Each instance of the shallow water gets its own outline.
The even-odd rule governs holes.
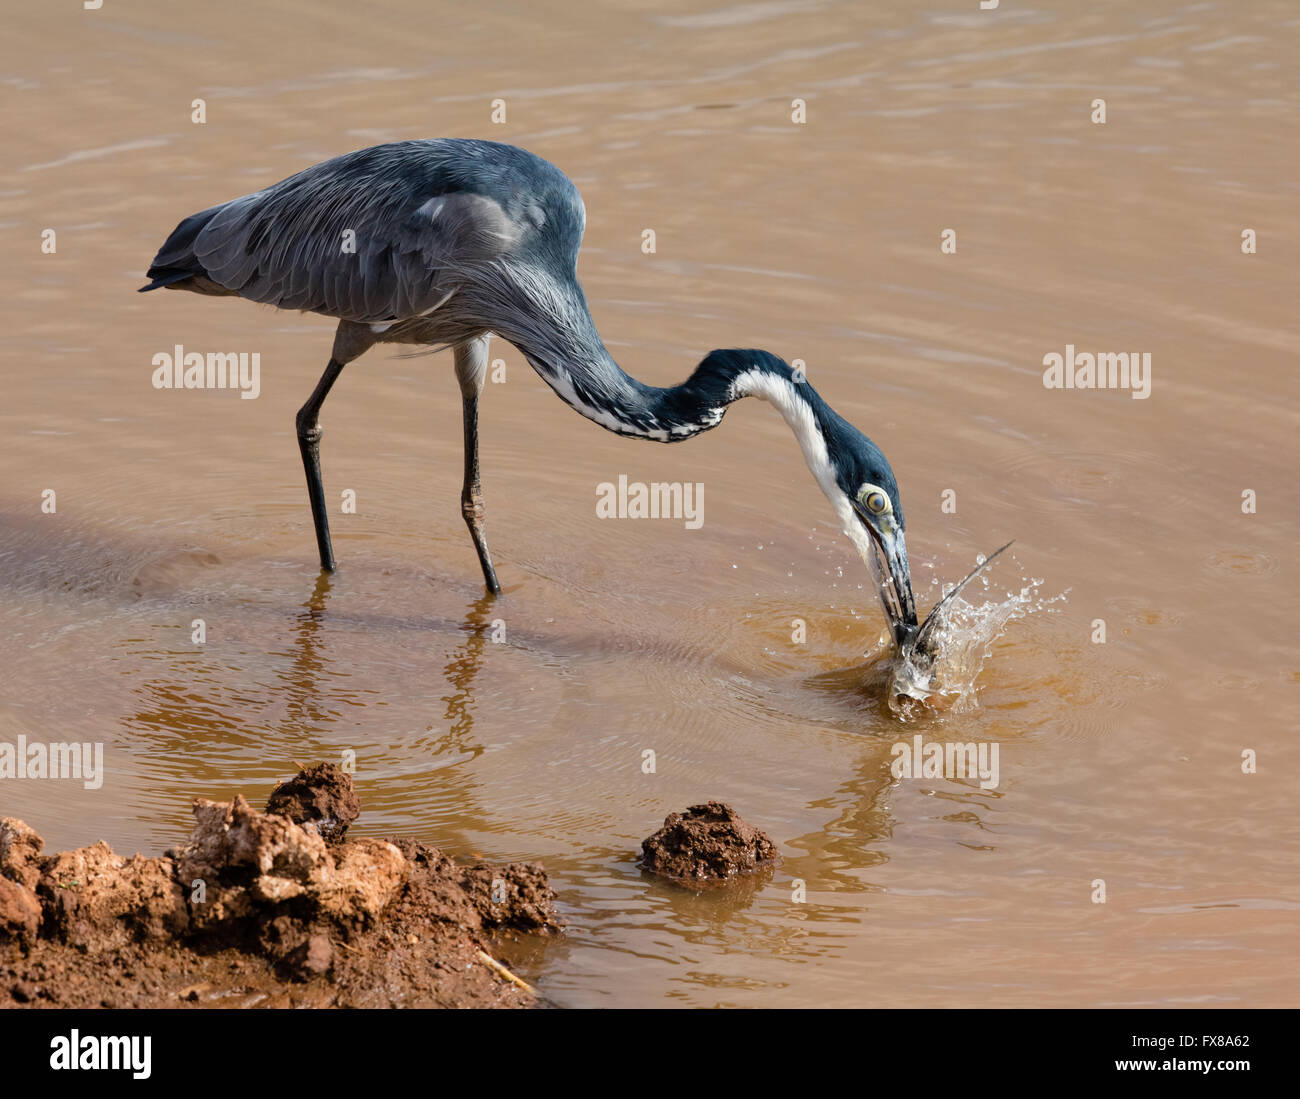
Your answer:
[[[33,5],[6,18],[0,226],[5,235],[6,399],[0,406],[0,737],[104,741],[108,774],[101,790],[66,782],[0,782],[0,812],[26,818],[56,849],[104,838],[120,850],[162,850],[186,832],[190,796],[261,798],[295,764],[355,751],[366,833],[415,835],[463,855],[544,860],[572,930],[564,941],[511,960],[561,1005],[1272,1005],[1296,1003],[1296,692],[1298,688],[1295,453],[1296,15],[1287,3],[1047,3],[995,13],[903,3],[615,4],[586,15],[569,5],[480,3],[463,23],[422,4],[226,3],[217,14],[155,1],[98,10]],[[292,422],[329,356],[329,321],[187,294],[134,294],[153,251],[181,217],[363,144],[417,136],[482,136],[524,145],[564,168],[583,191],[589,219],[580,272],[606,342],[630,373],[662,385],[680,380],[710,347],[757,346],[803,361],[817,390],[888,453],[902,486],[915,584],[923,610],[987,548],[1015,537],[1014,559],[989,572],[988,600],[1005,600],[1033,581],[1062,603],[1010,623],[983,664],[972,706],[898,720],[872,648],[883,624],[867,571],[838,531],[782,420],[756,401],[734,406],[721,429],[674,448],[607,435],[557,402],[511,346],[493,343],[507,378],[484,394],[482,436],[489,535],[506,595],[487,602],[459,513],[460,409],[449,356],[406,358],[380,347],[348,368],[323,412],[326,491],[356,490],[358,512],[332,518],[339,573],[320,581]],[[695,896],[642,878],[636,848],[668,812],[715,796],[779,841],[781,866],[732,896]],[[1043,388],[1042,357],[1066,346],[1152,352],[1152,396]],[[175,346],[261,354],[261,396],[153,390],[151,358]],[[596,485],[618,479],[704,483],[706,523],[596,519]],[[915,737],[999,746],[1000,781],[894,778],[892,747]],[[1258,230],[1258,255],[1240,253],[1242,228]],[[942,229],[958,230],[958,253],[940,254]],[[790,123],[792,98],[807,100],[808,124]],[[57,228],[57,254],[39,252],[43,228]],[[507,124],[490,123],[492,99],[507,100]]]

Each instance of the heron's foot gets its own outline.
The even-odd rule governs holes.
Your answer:
[[[485,532],[485,510],[481,497],[472,494],[462,499],[462,513],[472,538],[481,566],[487,591],[491,596],[500,596],[501,589],[486,541]]]

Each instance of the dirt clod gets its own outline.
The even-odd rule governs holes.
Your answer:
[[[22,821],[11,818],[0,819],[0,876],[16,882],[34,891],[40,876],[39,860],[43,844],[42,838]]]
[[[766,834],[744,822],[731,806],[714,800],[687,808],[685,813],[670,812],[659,830],[643,841],[641,865],[650,872],[672,879],[695,882],[724,880],[752,872],[777,858],[777,847]]]
[[[35,895],[22,885],[0,877],[0,941],[11,939],[27,942],[35,939],[41,922],[41,907]]]
[[[266,812],[281,815],[308,831],[315,831],[328,843],[342,843],[348,828],[360,815],[360,803],[354,791],[350,776],[335,764],[322,763],[300,772],[291,779],[275,788],[267,803]]]
[[[285,972],[295,980],[306,981],[312,977],[325,975],[333,965],[333,948],[328,938],[323,935],[318,934],[311,936],[286,956],[284,966]]]

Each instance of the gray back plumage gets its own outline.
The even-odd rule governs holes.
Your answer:
[[[513,257],[572,278],[584,217],[578,192],[558,169],[526,151],[492,142],[442,139],[394,143],[365,149],[315,165],[272,186],[191,216],[181,223],[161,248],[148,272],[157,285],[202,278],[249,300],[361,322],[389,322],[419,316],[451,302],[473,284],[477,272]]]

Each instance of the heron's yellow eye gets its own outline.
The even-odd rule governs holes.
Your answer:
[[[889,510],[891,506],[888,497],[882,489],[872,485],[863,485],[859,492],[858,497],[859,502],[873,514],[879,515]]]

